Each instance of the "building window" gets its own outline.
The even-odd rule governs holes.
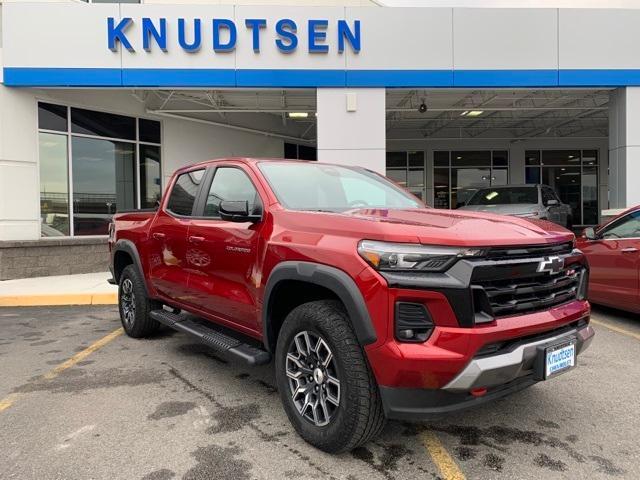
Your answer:
[[[312,146],[301,145],[293,143],[285,142],[284,145],[284,158],[289,159],[296,159],[313,161],[317,161],[317,149]]]
[[[161,154],[160,123],[156,121],[39,102],[38,107],[39,135],[41,236],[106,235],[111,217],[118,211],[129,209],[154,207],[160,197],[161,187],[160,158]]]
[[[386,176],[422,200],[426,201],[426,182],[425,151],[393,151],[386,154]]]
[[[599,216],[598,173],[598,150],[529,150],[525,152],[526,170],[525,175],[526,183],[539,183],[550,186],[555,190],[562,202],[571,206],[574,225],[579,226],[597,225]]]
[[[509,163],[509,152],[505,150],[492,150],[472,151],[434,151],[434,208],[457,208],[465,204],[478,189],[495,185],[504,185],[508,183]]]

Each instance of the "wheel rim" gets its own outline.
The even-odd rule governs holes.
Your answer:
[[[133,285],[130,279],[126,278],[122,283],[120,301],[121,307],[122,309],[123,319],[128,326],[132,326],[134,321],[135,315],[135,295],[133,289]]]
[[[316,333],[303,331],[296,335],[289,345],[286,361],[286,374],[288,378],[291,397],[299,414],[308,421],[317,426],[323,426],[329,423],[340,405],[340,385],[334,356],[326,341]]]

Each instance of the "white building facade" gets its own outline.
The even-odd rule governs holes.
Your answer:
[[[474,189],[495,184],[545,183],[553,186],[564,202],[572,206],[575,225],[597,225],[603,210],[640,204],[640,190],[635,185],[640,164],[640,99],[639,10],[626,8],[471,8],[466,5],[392,9],[368,1],[348,2],[293,2],[292,6],[195,3],[175,5],[161,3],[5,2],[2,6],[2,37],[0,103],[0,278],[74,272],[67,264],[56,268],[43,260],[33,260],[26,268],[8,260],[7,249],[38,248],[53,246],[102,245],[94,250],[102,253],[109,217],[118,210],[151,207],[174,170],[186,164],[224,156],[287,157],[363,166],[388,175],[437,208],[456,208]],[[75,271],[99,268],[98,262]]]

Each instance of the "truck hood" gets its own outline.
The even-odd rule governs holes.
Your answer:
[[[469,211],[489,212],[502,215],[510,215],[533,212],[540,210],[537,204],[507,204],[505,205],[467,205],[459,208],[458,210]]]
[[[570,241],[575,237],[571,232],[551,222],[504,216],[481,212],[456,211],[426,208],[422,209],[356,209],[340,213],[287,211],[281,225],[290,232],[303,231],[309,234],[344,236],[376,240],[459,246],[499,246],[555,243]]]

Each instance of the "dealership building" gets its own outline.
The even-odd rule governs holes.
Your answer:
[[[105,270],[106,233],[111,216],[118,210],[153,207],[175,169],[201,160],[229,156],[284,157],[365,167],[387,175],[436,208],[457,208],[479,187],[542,182],[554,188],[561,200],[571,206],[574,226],[596,225],[603,211],[640,204],[640,8],[512,8],[489,3],[481,8],[470,8],[469,3],[439,1],[421,8],[391,8],[363,0],[335,2],[288,2],[289,6],[191,3],[171,5],[156,0],[140,3],[6,2],[2,4],[0,115],[0,279]]]

